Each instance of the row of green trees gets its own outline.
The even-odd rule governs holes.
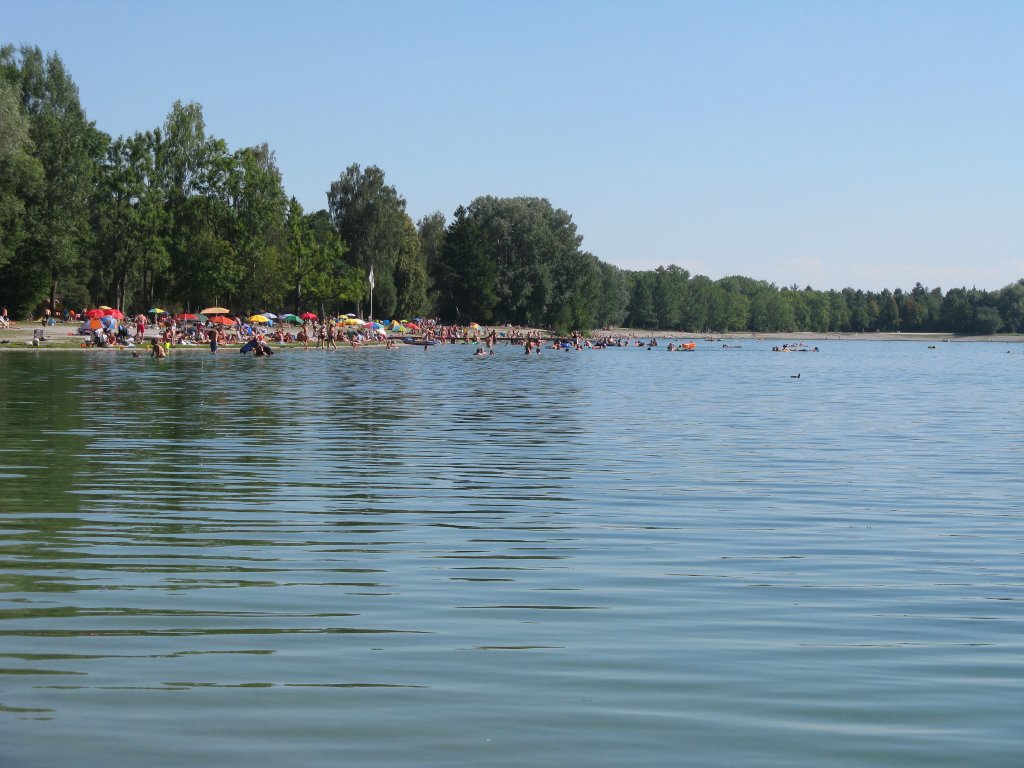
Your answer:
[[[58,310],[106,303],[130,313],[157,305],[186,310],[217,303],[239,310],[345,311],[366,308],[371,268],[374,276],[374,310],[378,316],[438,315],[449,320],[546,326],[563,330],[623,325],[680,331],[860,331],[891,330],[989,333],[1024,329],[1024,281],[994,292],[962,289],[865,292],[784,288],[738,275],[715,281],[672,265],[649,271],[624,271],[586,252],[570,215],[541,198],[480,197],[455,211],[450,222],[439,212],[412,223],[404,200],[378,167],[351,165],[329,186],[326,209],[308,213],[286,193],[273,151],[265,144],[235,150],[207,133],[200,104],[176,102],[160,127],[112,139],[87,120],[77,89],[59,57],[30,46],[0,48],[0,300],[16,317],[31,314],[47,303]]]
[[[714,330],[853,332],[893,331],[983,334],[1024,331],[1024,279],[996,291],[956,288],[943,294],[941,288],[927,289],[918,282],[909,293],[900,289],[875,292],[851,289],[822,291],[794,286],[779,289],[774,284],[736,275],[715,281],[700,275],[691,277],[685,270],[672,266],[651,272],[627,273],[626,280],[630,287],[624,323],[639,328],[681,329],[691,331]]]

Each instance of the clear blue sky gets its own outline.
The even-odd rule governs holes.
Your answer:
[[[275,150],[287,190],[309,211],[325,207],[327,187],[350,163],[377,164],[403,197],[414,220],[438,209],[446,215],[480,195],[544,197],[572,214],[587,250],[620,267],[646,269],[671,262],[713,278],[736,274],[814,288],[977,287],[994,289],[1024,277],[1024,2],[765,1],[645,2],[478,0],[463,2],[181,2],[0,0],[0,42],[33,44],[60,54],[77,84],[89,118],[113,136],[157,127],[176,98],[202,104],[209,134],[226,139],[232,149],[266,141]]]

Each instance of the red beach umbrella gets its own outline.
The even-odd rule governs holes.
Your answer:
[[[210,322],[216,324],[226,326],[230,326],[234,325],[234,321],[228,318],[221,316],[217,316],[210,319]]]
[[[309,319],[317,319],[318,316],[315,314],[310,312],[306,312],[299,317],[304,320]]]
[[[86,311],[85,316],[90,319],[100,318],[100,317],[104,316],[104,310],[98,309],[91,309]]]
[[[121,320],[124,319],[124,315],[120,310],[114,309],[108,309],[103,312],[103,316],[109,316],[113,317],[117,320]]]

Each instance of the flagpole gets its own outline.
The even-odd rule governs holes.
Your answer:
[[[374,282],[373,267],[371,263],[368,280],[369,280],[370,292],[370,311],[369,320],[372,321],[373,319],[373,296]]]

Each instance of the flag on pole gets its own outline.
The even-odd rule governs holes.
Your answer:
[[[372,290],[375,286],[374,275],[372,264],[369,273],[369,285]]]

